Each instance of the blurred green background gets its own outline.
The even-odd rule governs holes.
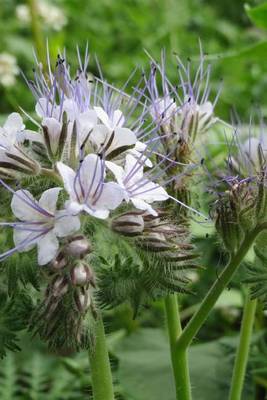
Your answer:
[[[260,106],[264,114],[267,110],[267,2],[232,0],[217,1],[207,0],[88,0],[28,1],[0,0],[0,120],[20,106],[31,113],[35,103],[20,74],[20,69],[30,78],[34,62],[33,49],[36,45],[43,46],[48,38],[51,57],[54,62],[58,51],[66,48],[69,63],[76,69],[76,45],[83,50],[88,42],[92,57],[89,72],[97,73],[94,53],[98,56],[105,78],[117,85],[122,85],[136,65],[146,67],[149,61],[144,49],[158,60],[162,48],[166,49],[168,77],[175,83],[177,73],[173,53],[178,53],[185,62],[188,57],[194,62],[198,60],[200,39],[208,60],[212,63],[211,96],[215,96],[223,79],[223,88],[216,111],[221,118],[228,120],[231,108],[235,108],[241,117],[248,121],[252,101]],[[127,306],[105,313],[118,399],[125,400],[173,400],[173,389],[166,335],[162,329],[164,322],[163,304],[159,301],[147,308],[133,321],[131,312]],[[0,398],[4,400],[23,399],[37,400],[86,399],[91,390],[87,364],[86,353],[65,357],[52,355],[37,340],[29,342],[22,333],[20,346],[24,349],[21,353],[9,353],[0,364]],[[227,392],[240,323],[243,294],[240,290],[238,275],[229,290],[225,291],[214,312],[195,342],[190,355],[192,368],[193,386],[198,388],[194,395],[197,400],[225,400]],[[194,296],[181,298],[183,322],[187,320],[217,275],[225,260],[213,231],[195,226],[193,239],[205,256],[203,263],[207,270],[192,276]],[[264,336],[267,317],[258,309],[254,347],[250,361],[244,400],[265,399],[267,385],[267,353]],[[34,9],[38,19],[32,20],[31,16]],[[252,390],[252,381],[256,382],[256,390]]]
[[[144,48],[158,60],[162,48],[166,49],[170,78],[175,79],[176,71],[174,65],[175,61],[171,53],[176,52],[185,60],[189,57],[193,59],[198,57],[200,39],[204,49],[213,65],[212,89],[215,94],[218,89],[220,80],[224,81],[223,90],[217,112],[225,118],[229,118],[229,107],[235,106],[241,115],[246,115],[252,101],[259,102],[263,108],[266,95],[267,83],[266,73],[267,67],[267,37],[266,6],[261,2],[251,1],[247,4],[240,0],[228,0],[215,2],[211,0],[100,0],[96,1],[84,0],[61,0],[53,1],[37,0],[36,5],[43,40],[48,39],[51,53],[55,59],[59,49],[66,48],[70,63],[76,65],[75,54],[77,44],[82,49],[88,41],[92,55],[97,54],[106,78],[117,84],[122,84],[136,65],[146,65],[148,60]],[[32,106],[32,98],[18,72],[17,66],[30,76],[33,63],[32,50],[36,43],[33,35],[29,5],[34,2],[22,2],[11,0],[0,0],[0,86],[0,101],[1,113],[9,113],[18,103],[29,111]],[[93,61],[91,67],[92,72],[97,72]],[[7,54],[15,58],[7,59]],[[16,78],[7,77],[8,73]]]

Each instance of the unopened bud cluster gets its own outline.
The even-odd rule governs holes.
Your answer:
[[[58,303],[62,300],[64,296],[72,295],[74,302],[78,311],[82,313],[86,311],[92,304],[91,288],[95,288],[95,276],[93,271],[89,264],[83,259],[92,251],[92,247],[89,241],[82,235],[77,235],[68,240],[68,241],[59,253],[55,259],[51,262],[50,267],[54,277],[51,283],[48,287],[46,295],[49,313],[55,311]]]
[[[215,203],[216,217],[216,228],[222,238],[225,245],[228,251],[233,252],[238,248],[246,233],[252,229],[266,218],[267,205],[266,198],[266,188],[262,182],[255,180],[236,180],[231,181],[230,188],[221,193]]]
[[[177,250],[177,237],[181,237],[186,235],[187,231],[185,227],[176,225],[170,222],[170,219],[167,212],[163,210],[157,210],[157,216],[152,215],[145,212],[135,212],[129,211],[113,219],[111,226],[114,231],[125,236],[132,236],[136,238],[136,244],[140,247],[147,250],[155,252]]]

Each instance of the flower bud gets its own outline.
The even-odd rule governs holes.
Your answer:
[[[77,307],[80,312],[84,312],[90,307],[91,303],[91,297],[89,291],[81,288],[75,294],[75,302]]]
[[[68,283],[65,277],[59,276],[58,276],[53,283],[52,288],[52,292],[53,296],[58,297],[60,297],[67,293],[68,289]]]
[[[92,247],[90,242],[82,235],[78,235],[80,236],[74,236],[65,247],[64,250],[65,254],[77,258],[82,258],[92,251]]]
[[[57,256],[50,264],[51,268],[57,270],[63,269],[67,264],[67,261],[64,256],[62,252],[60,252]]]
[[[72,283],[76,286],[84,286],[90,284],[92,284],[92,286],[95,286],[95,281],[94,276],[92,270],[87,264],[80,262],[76,265],[75,265],[71,272],[71,279]]]
[[[144,229],[144,221],[142,215],[143,214],[138,213],[131,212],[120,215],[116,218],[113,219],[112,224],[112,229],[116,232],[117,232],[126,236],[134,236],[142,234],[142,233]]]
[[[166,240],[164,234],[156,232],[149,232],[148,234],[144,235],[140,241],[139,240],[139,244],[142,248],[156,252],[165,251],[170,250],[174,248],[174,246],[171,242]]]

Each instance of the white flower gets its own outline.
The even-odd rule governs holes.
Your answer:
[[[37,11],[40,17],[42,18],[45,25],[57,31],[59,31],[66,25],[68,21],[66,16],[62,10],[51,3],[42,0],[38,0],[37,5]],[[21,22],[25,24],[29,24],[31,19],[30,15],[30,11],[28,5],[21,4],[16,7],[16,16]]]
[[[40,15],[43,19],[44,20],[44,24],[53,29],[57,31],[60,31],[67,23],[68,22],[66,16],[61,8],[57,7],[50,2],[42,1],[39,0],[37,4],[38,4],[38,10]]]
[[[64,182],[64,186],[70,197],[70,201],[66,205],[69,211],[74,214],[84,211],[92,216],[103,219],[107,218],[109,214],[109,210],[113,210],[119,206],[123,199],[124,194],[123,191],[118,184],[111,182],[104,183],[105,173],[105,168],[104,161],[98,156],[94,154],[89,154],[83,161],[77,172],[61,162],[57,163],[57,168]]]
[[[29,157],[23,150],[20,145],[24,140],[39,136],[32,132],[33,131],[26,130],[21,117],[18,113],[11,113],[7,119],[3,127],[0,127],[0,171],[4,176],[7,175],[12,177],[12,170],[22,172],[28,174],[35,174],[39,171],[39,167],[38,163]]]
[[[61,188],[52,188],[43,193],[39,201],[34,199],[30,192],[23,190],[15,192],[11,203],[11,207],[14,214],[19,220],[16,224],[6,223],[5,225],[13,226],[14,230],[14,238],[15,248],[1,255],[0,260],[12,254],[16,251],[23,252],[28,251],[37,245],[38,249],[38,265],[45,265],[54,259],[58,251],[59,247],[58,237],[64,237],[72,234],[80,229],[80,222],[78,217],[71,216],[64,210],[56,211],[57,198]]]
[[[25,141],[26,140],[31,140],[36,137],[37,139],[38,135],[35,132],[30,130],[26,130],[24,125],[23,120],[20,114],[14,112],[9,115],[3,127],[0,127],[0,140],[1,142],[1,137],[5,137],[8,138],[9,142],[13,144],[19,144]]]
[[[127,128],[123,127],[125,120],[123,115],[120,110],[115,110],[110,117],[101,107],[94,107],[97,116],[102,123],[96,126],[93,131],[90,137],[90,141],[96,146],[98,153],[104,154],[106,158],[111,158],[128,149],[136,144],[137,140],[136,136],[134,132]]]
[[[0,84],[1,84],[6,87],[13,86],[15,83],[16,79],[16,75],[20,74],[19,73],[19,69],[17,65],[17,61],[15,57],[12,55],[8,53],[2,52],[4,53],[0,53]]]
[[[23,23],[27,24],[30,23],[30,16],[29,7],[27,5],[23,4],[19,4],[16,8],[16,15],[19,20]]]
[[[139,161],[133,156],[129,154],[126,157],[125,169],[112,162],[107,161],[106,164],[115,176],[119,185],[125,190],[125,201],[131,201],[136,208],[147,211],[149,213],[156,216],[157,212],[151,207],[150,203],[157,201],[165,201],[170,197],[164,188],[148,179],[143,172],[143,164],[139,159]]]
[[[64,150],[65,158],[78,158],[81,150],[88,145],[90,138],[92,132],[97,123],[97,116],[95,111],[89,109],[83,112],[80,111],[78,106],[73,100],[67,99],[63,101],[62,107],[56,105],[52,105],[46,98],[40,98],[36,105],[36,111],[38,116],[42,118],[43,135],[41,137],[42,141],[46,146],[51,160],[60,160]],[[74,151],[75,154],[69,154]],[[64,117],[66,121],[64,125]]]

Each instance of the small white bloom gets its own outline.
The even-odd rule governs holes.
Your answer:
[[[106,219],[109,214],[109,210],[113,210],[119,206],[123,199],[124,195],[123,191],[118,184],[111,182],[104,183],[105,171],[104,161],[98,156],[94,154],[89,154],[83,161],[77,172],[61,162],[57,163],[57,168],[64,182],[64,186],[70,197],[70,201],[66,205],[69,211],[74,214],[84,211],[93,216],[102,219]]]
[[[39,15],[43,18],[44,24],[56,31],[60,31],[67,23],[68,21],[66,16],[61,8],[57,7],[51,3],[50,2],[42,1],[38,0],[38,7]]]
[[[0,53],[0,84],[1,84],[6,87],[12,86],[14,85],[16,81],[16,77],[19,73],[19,69],[17,65],[17,61],[15,57],[12,55],[8,53],[2,52],[4,53]]]
[[[136,208],[147,211],[149,213],[156,216],[157,212],[151,207],[150,203],[157,201],[165,201],[170,197],[163,187],[149,180],[143,173],[143,163],[139,161],[133,156],[129,154],[126,157],[125,169],[112,162],[107,161],[106,163],[107,167],[111,170],[120,186],[125,190],[125,201],[131,201]]]
[[[30,23],[30,14],[29,7],[25,4],[19,4],[16,8],[16,10],[15,10],[17,18],[23,23],[26,24]]]
[[[49,2],[41,0],[38,0],[37,5],[37,10],[39,15],[43,21],[46,26],[51,28],[54,30],[59,31],[66,25],[68,21],[66,16],[63,10]],[[29,7],[23,4],[21,4],[16,7],[16,15],[19,20],[24,24],[29,24],[31,19]]]
[[[112,156],[115,156],[136,144],[137,140],[136,136],[134,132],[127,128],[123,127],[124,122],[125,122],[123,114],[120,110],[115,110],[111,117],[100,107],[94,107],[97,116],[102,123],[96,126],[92,132],[90,139],[92,143],[96,146],[98,153],[102,153],[108,158],[112,158]]]
[[[15,192],[11,203],[11,207],[14,214],[19,220],[16,224],[8,224],[14,228],[14,238],[15,248],[6,253],[0,255],[0,259],[4,259],[7,256],[12,254],[16,251],[23,252],[28,251],[37,245],[38,249],[38,265],[44,265],[52,261],[58,252],[59,246],[58,237],[64,237],[72,234],[80,228],[80,222],[78,217],[70,216],[65,209],[57,211],[56,208],[58,197],[61,188],[52,188],[43,193],[39,201],[35,200],[29,191],[25,190],[20,190]]]
[[[23,141],[37,135],[31,131],[26,130],[21,117],[18,113],[11,113],[7,119],[3,127],[0,127],[0,166],[1,172],[8,172],[8,176],[10,173],[10,171],[15,170],[26,173],[37,173],[39,167],[37,163],[26,154],[23,150],[20,145]]]

